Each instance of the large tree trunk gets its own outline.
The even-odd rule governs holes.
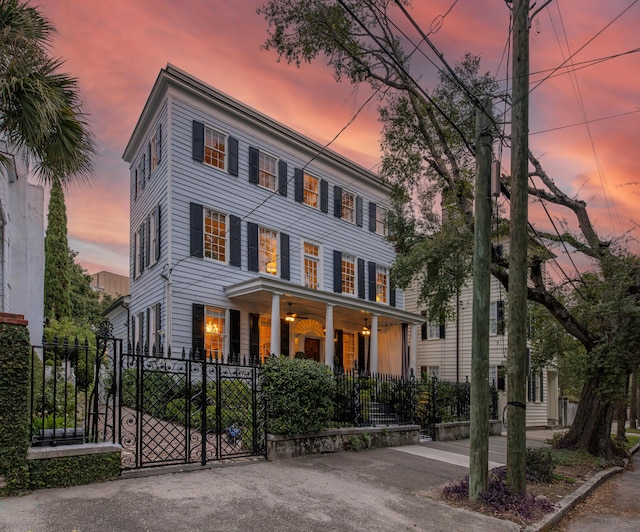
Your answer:
[[[620,400],[617,405],[616,410],[616,419],[617,423],[616,436],[616,440],[624,442],[626,439],[626,431],[625,427],[626,423],[626,413],[627,409],[626,398]]]
[[[598,376],[591,378],[585,382],[574,421],[569,431],[559,443],[560,446],[568,446],[583,450],[597,456],[610,460],[614,458],[611,440],[611,429],[615,404],[603,402],[598,391]]]
[[[631,375],[631,381],[630,385],[631,389],[630,400],[630,429],[637,429],[638,407],[638,386],[637,371],[633,371]]]

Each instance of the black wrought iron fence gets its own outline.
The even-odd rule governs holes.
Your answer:
[[[463,382],[454,382],[441,380],[434,376],[429,377],[424,374],[418,386],[418,399],[417,416],[421,429],[422,436],[434,438],[435,424],[470,420],[470,408],[471,396],[470,384],[467,379]],[[498,391],[496,386],[493,382],[489,387],[489,419],[498,419]]]
[[[339,371],[334,374],[336,389],[336,395],[334,409],[334,421],[337,426],[370,426],[400,424],[412,424],[416,422],[417,395],[417,384],[413,375],[408,379],[392,375],[361,372],[357,368],[350,371]]]
[[[32,347],[30,414],[32,446],[83,443],[90,435],[85,424],[89,418],[90,404],[90,395],[95,379],[95,346],[90,345],[88,341],[80,342],[76,339],[71,341],[67,338],[60,340],[56,337],[52,342]]]

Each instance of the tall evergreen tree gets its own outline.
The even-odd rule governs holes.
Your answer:
[[[67,217],[63,190],[59,181],[55,180],[52,184],[49,205],[48,222],[45,240],[45,271],[44,294],[44,311],[45,317],[59,319],[65,317],[70,317],[71,311],[70,262],[70,256],[67,237]]]

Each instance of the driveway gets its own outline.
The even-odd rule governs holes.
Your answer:
[[[178,531],[408,531],[515,531],[520,529],[515,524],[444,505],[425,497],[424,493],[431,488],[464,476],[468,471],[464,464],[468,450],[468,442],[443,443],[314,456],[276,462],[263,461],[194,471],[126,479],[62,489],[41,490],[26,496],[0,499],[0,530],[25,532]],[[491,439],[490,460],[498,463],[507,438],[495,437]]]

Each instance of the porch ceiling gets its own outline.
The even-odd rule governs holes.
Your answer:
[[[265,276],[259,276],[253,279],[225,287],[225,291],[229,299],[251,306],[258,313],[271,314],[272,294],[280,294],[280,315],[284,316],[289,310],[289,302],[292,310],[297,315],[298,319],[309,318],[324,322],[326,315],[326,307],[329,303],[334,306],[334,321],[353,324],[354,328],[361,328],[366,317],[370,321],[372,315],[378,315],[380,325],[386,324],[403,323],[421,324],[424,320],[423,316],[402,310],[386,305],[344,295],[308,289],[279,279]]]

